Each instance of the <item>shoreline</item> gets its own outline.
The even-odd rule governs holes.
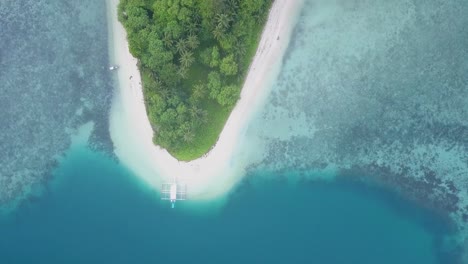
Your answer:
[[[249,68],[241,93],[240,98],[230,115],[214,147],[201,158],[189,162],[179,161],[170,155],[166,150],[154,145],[152,140],[153,132],[147,116],[141,83],[141,78],[137,64],[137,60],[130,54],[125,30],[117,18],[117,6],[120,0],[106,0],[107,9],[109,40],[110,63],[119,65],[119,70],[115,74],[117,87],[115,91],[110,116],[110,132],[116,155],[123,164],[140,178],[159,191],[163,182],[170,182],[175,178],[187,184],[191,199],[210,199],[225,195],[242,176],[244,168],[248,165],[248,159],[243,155],[234,155],[252,116],[266,98],[271,83],[277,76],[303,1],[276,0],[272,5],[255,55]]]

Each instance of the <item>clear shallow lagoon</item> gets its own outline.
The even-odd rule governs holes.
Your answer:
[[[282,70],[265,108],[247,131],[249,139],[239,148],[260,150],[264,160],[249,169],[249,175],[227,198],[227,203],[220,208],[209,204],[180,203],[174,211],[134,176],[103,152],[110,149],[107,116],[112,94],[111,75],[106,69],[108,61],[105,6],[103,1],[10,1],[0,0],[0,106],[4,114],[0,131],[0,201],[3,205],[15,195],[27,194],[32,185],[38,192],[10,213],[0,216],[0,263],[158,263],[163,262],[190,263],[290,263],[294,262],[339,263],[457,263],[457,252],[445,244],[446,237],[453,234],[452,226],[442,217],[421,208],[389,191],[366,184],[345,180],[335,175],[356,170],[378,179],[425,179],[428,170],[440,180],[435,185],[409,186],[423,192],[436,188],[438,196],[453,182],[457,188],[453,195],[463,196],[467,169],[467,82],[466,17],[467,4],[462,1],[397,1],[391,4],[383,1],[307,1]],[[65,158],[57,160],[69,146],[72,132],[87,121],[93,121],[95,130],[91,137],[91,149],[79,144],[70,149]],[[391,181],[395,188],[402,182]]]

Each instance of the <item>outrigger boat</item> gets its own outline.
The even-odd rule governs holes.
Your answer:
[[[117,65],[113,65],[109,67],[109,70],[112,71],[116,70],[120,67]]]
[[[175,202],[179,200],[186,200],[187,198],[187,186],[184,184],[178,183],[174,181],[175,182],[169,183],[164,183],[162,184],[161,197],[162,200],[169,200],[171,203],[171,207],[174,208],[175,206]]]

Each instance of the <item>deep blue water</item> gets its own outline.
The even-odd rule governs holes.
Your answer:
[[[196,213],[190,209],[200,205],[180,202],[175,210],[158,199],[158,195],[136,180],[134,176],[105,156],[82,147],[77,147],[68,154],[54,174],[55,178],[40,198],[25,203],[12,214],[0,218],[0,263],[175,263],[454,263],[443,258],[442,238],[450,230],[438,217],[411,204],[386,191],[368,186],[344,181],[289,183],[283,180],[266,179],[265,174],[258,172],[251,175],[231,194],[226,205],[209,213],[209,204],[204,205],[205,213]]]

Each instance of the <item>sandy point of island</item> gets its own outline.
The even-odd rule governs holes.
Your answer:
[[[172,182],[176,178],[187,185],[189,195],[191,199],[211,199],[219,197],[225,194],[237,183],[244,173],[245,168],[249,163],[247,155],[235,155],[239,142],[242,138],[250,119],[265,99],[272,81],[277,77],[282,59],[288,44],[302,4],[304,0],[275,0],[272,6],[255,55],[243,86],[240,98],[228,119],[222,131],[216,144],[208,154],[201,158],[188,162],[181,162],[172,157],[166,150],[154,145],[152,140],[153,131],[146,113],[140,75],[136,59],[130,54],[125,30],[117,18],[117,7],[119,0],[107,0],[110,55],[110,62],[119,66],[119,70],[115,72],[117,84],[110,113],[110,133],[114,146],[114,151],[120,162],[148,184],[156,189],[160,189],[163,182]]]

